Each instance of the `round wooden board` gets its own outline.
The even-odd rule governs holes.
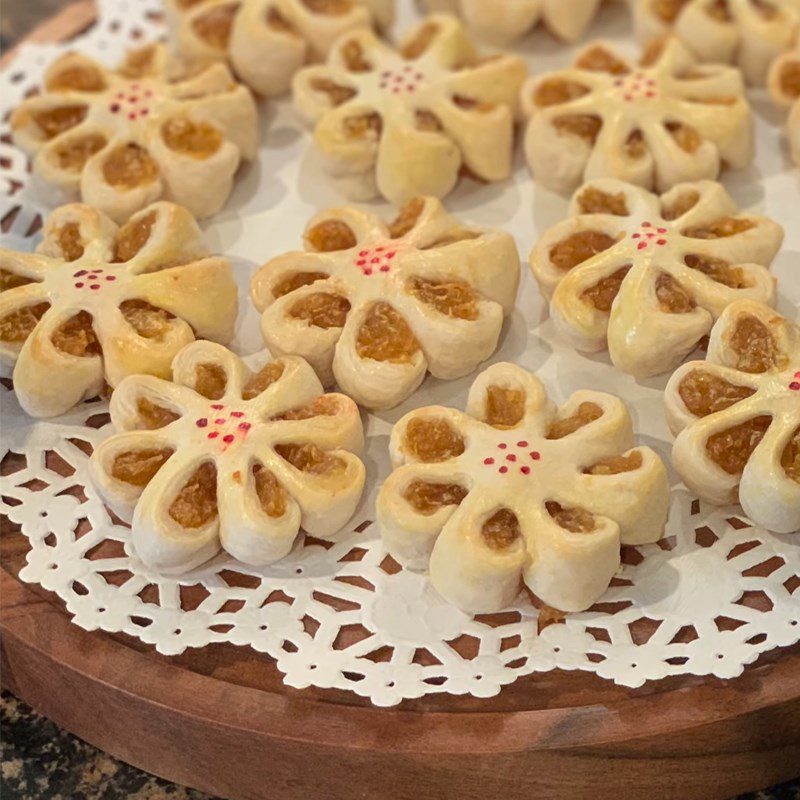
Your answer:
[[[724,798],[796,777],[800,766],[800,646],[769,652],[736,680],[672,678],[631,691],[589,673],[556,671],[524,677],[491,699],[434,695],[389,709],[377,709],[355,694],[332,690],[286,688],[273,660],[246,648],[218,644],[168,659],[131,637],[84,631],[71,623],[61,600],[40,588],[23,585],[16,577],[25,560],[27,541],[4,517],[0,535],[0,623],[3,686],[63,727],[118,758],[177,783],[234,799],[306,800],[315,796],[329,800],[387,797],[397,800],[525,798],[704,800]],[[90,0],[81,0],[35,30],[32,41],[64,41],[91,24],[95,12]]]

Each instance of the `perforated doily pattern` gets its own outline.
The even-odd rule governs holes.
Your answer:
[[[21,412],[5,380],[0,396],[2,440],[1,510],[13,528],[18,526],[32,545],[20,577],[56,593],[80,627],[128,633],[170,655],[223,640],[274,656],[289,685],[347,688],[382,706],[436,692],[490,696],[522,675],[556,668],[588,670],[629,687],[677,673],[735,677],[764,651],[800,641],[800,543],[793,535],[775,536],[753,528],[732,509],[717,509],[697,502],[675,483],[667,536],[659,545],[624,549],[623,568],[599,605],[542,629],[528,597],[501,614],[470,617],[443,603],[424,576],[399,569],[386,553],[372,515],[376,487],[389,470],[387,443],[392,415],[368,417],[368,492],[351,524],[352,535],[339,544],[302,540],[284,562],[260,570],[245,568],[222,556],[182,579],[164,578],[147,570],[131,551],[128,528],[109,514],[87,482],[88,454],[110,431],[104,401],[88,403],[57,420],[32,422]],[[23,156],[11,146],[7,128],[8,110],[37,85],[47,62],[65,47],[27,47],[0,79],[0,173],[3,183],[0,211],[6,246],[31,248],[45,210],[27,190],[28,173]],[[101,22],[72,46],[108,62],[114,59],[125,44],[157,35],[158,0],[101,1]],[[544,338],[536,351],[522,353],[519,342],[534,336],[517,315],[495,360],[521,360],[553,387],[565,379],[565,362],[578,357],[555,338]],[[654,430],[662,423],[659,392],[642,388],[629,402],[637,404],[637,429]],[[419,392],[412,404],[461,405],[470,379]],[[592,388],[614,391],[620,379],[609,367],[595,364]],[[530,281],[526,281],[519,308],[532,308],[537,300]],[[244,320],[258,337],[258,316],[247,309]],[[586,361],[577,364],[575,381],[587,381]],[[663,455],[668,452],[667,436],[652,441]],[[231,249],[241,253],[246,247],[236,242]]]

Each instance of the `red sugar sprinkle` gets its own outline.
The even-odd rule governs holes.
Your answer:
[[[795,391],[800,390],[800,382],[799,382],[794,381],[789,384],[790,389]]]
[[[517,442],[517,446],[520,447],[526,447],[528,446],[528,442],[524,440]]]
[[[100,287],[100,285],[98,284],[91,284],[90,287],[91,290],[98,290]]]
[[[233,411],[232,413],[231,411],[231,416],[236,418],[240,418],[244,416],[244,412],[238,411]]]
[[[539,452],[538,451],[534,451],[530,453],[531,458],[534,460],[540,460],[541,457]]]
[[[530,472],[530,468],[527,466],[522,466],[520,470],[522,474],[528,475]]]
[[[658,234],[659,233],[667,233],[667,229],[662,227],[661,227],[657,229]]]
[[[505,443],[501,443],[497,445],[499,449],[506,449],[507,445]]]
[[[642,227],[651,227],[651,223],[648,221],[646,221],[642,223]]]
[[[366,256],[368,254],[368,250],[361,250],[363,251],[359,251],[358,255],[364,257],[362,256]]]
[[[118,103],[112,103],[110,107],[111,112],[115,113],[119,113],[120,107]]]
[[[211,408],[215,410],[219,410],[224,408],[224,405],[220,404],[213,404],[212,403]]]
[[[251,428],[251,424],[248,422],[243,422],[239,424],[238,428],[243,431],[247,431]]]
[[[380,267],[380,271],[383,272],[388,272],[389,270],[389,266],[387,265],[383,265]]]
[[[375,264],[379,263],[380,259],[376,257],[375,257],[370,260],[370,263]]]
[[[657,242],[658,245],[662,246],[666,244],[666,240],[664,239],[658,239]]]
[[[800,371],[799,371],[795,373],[793,377],[798,378],[800,378]]]
[[[82,282],[76,282],[75,285],[76,288],[82,288],[84,287],[84,283]]]
[[[367,276],[368,276],[372,275],[373,271],[371,268],[367,268],[364,270],[364,274]]]
[[[502,466],[499,468],[499,472],[502,474],[504,474],[508,472],[508,467],[506,466]]]
[[[396,254],[395,250],[391,252],[386,254],[386,258],[389,259],[393,258]]]
[[[506,456],[506,460],[511,462],[515,462],[516,460],[516,455],[512,454],[510,454]]]
[[[495,462],[494,458],[490,457],[485,459],[484,460],[483,464],[487,465],[491,465]]]
[[[219,418],[215,419],[215,425],[220,425],[224,424],[226,420],[223,418]]]
[[[645,242],[641,242],[637,245],[637,249],[640,250],[644,249],[647,247],[647,243]]]
[[[75,273],[74,273],[73,277],[80,277],[87,274],[87,270],[80,270]]]
[[[205,418],[201,418],[196,421],[196,426],[200,428],[203,428],[207,426],[208,422],[209,421]]]
[[[105,276],[105,280],[108,281],[114,281],[116,280],[116,276],[112,275],[107,275],[109,276]]]
[[[229,443],[233,442],[235,437],[232,434],[228,434],[223,437],[223,442],[228,443],[229,445]]]
[[[217,431],[213,431],[208,434],[207,438],[209,439],[213,439],[218,438],[219,434]]]
[[[366,263],[367,262],[363,259],[360,259],[356,262],[358,266],[364,266]]]
[[[632,236],[633,239],[636,239],[641,238],[641,234],[639,233],[634,233]]]

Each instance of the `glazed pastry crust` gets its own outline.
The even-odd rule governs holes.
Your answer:
[[[306,251],[283,254],[266,263],[253,277],[251,291],[255,306],[263,312],[262,331],[266,345],[275,356],[289,353],[302,356],[311,363],[326,386],[336,382],[343,391],[368,408],[381,409],[396,405],[415,391],[428,371],[442,379],[453,379],[467,374],[495,351],[505,315],[512,311],[519,282],[519,260],[513,237],[501,231],[467,226],[448,215],[439,201],[431,197],[412,200],[390,226],[369,212],[346,206],[322,212],[310,221],[305,236]],[[339,299],[348,309],[334,324],[317,324],[296,310],[322,294]],[[388,304],[401,319],[392,334],[387,319],[372,336],[386,336],[385,346],[378,352],[363,347],[363,333],[374,309]],[[316,233],[330,229],[347,232],[346,247],[321,251]],[[410,344],[404,353],[390,352],[398,330],[405,330]],[[283,293],[281,286],[301,275],[318,278]],[[396,230],[400,221],[405,221],[404,229]]]
[[[324,168],[350,200],[366,200],[380,195],[396,205],[420,195],[443,197],[454,188],[463,170],[486,182],[501,181],[510,175],[517,98],[526,70],[522,59],[508,54],[481,60],[459,22],[449,15],[431,15],[403,39],[395,51],[366,29],[342,36],[333,47],[326,63],[299,71],[293,81],[293,101],[298,111],[314,128],[314,141]]]
[[[728,304],[744,298],[775,305],[775,279],[767,269],[783,241],[783,228],[767,218],[741,213],[732,198],[718,182],[706,181],[679,184],[660,197],[634,185],[611,179],[590,181],[576,191],[571,202],[571,216],[546,232],[530,254],[530,266],[542,291],[550,300],[550,313],[561,334],[580,351],[592,352],[608,348],[615,367],[640,379],[673,370],[707,333]],[[580,237],[602,237],[602,242],[586,248],[565,263],[564,248]],[[612,283],[617,277],[616,293],[597,300],[604,284]]]
[[[770,69],[768,80],[768,88],[773,99],[778,105],[790,108],[786,126],[790,154],[796,165],[800,166],[800,34],[798,36],[794,49],[787,52],[775,60]]]
[[[34,177],[48,197],[61,202],[80,198],[120,224],[146,205],[162,198],[182,204],[198,219],[216,214],[228,199],[240,161],[254,158],[258,139],[257,109],[249,90],[235,82],[225,64],[216,64],[191,77],[175,81],[174,67],[161,45],[151,45],[130,53],[117,70],[112,70],[74,52],[57,58],[46,71],[44,93],[25,100],[12,114],[11,125],[16,144],[32,156]]]
[[[468,28],[478,37],[499,45],[505,45],[526,34],[539,23],[544,24],[553,35],[566,42],[574,42],[582,37],[600,7],[600,0],[498,0],[451,0],[424,0],[423,4],[430,13],[441,12],[458,13],[463,17]]]
[[[180,574],[196,567],[223,550],[244,563],[260,567],[288,555],[301,527],[313,536],[333,541],[355,511],[365,483],[365,468],[358,456],[363,447],[363,433],[357,405],[344,395],[325,395],[311,367],[300,358],[286,357],[272,363],[272,380],[254,395],[249,389],[254,375],[233,353],[212,342],[198,341],[185,347],[174,359],[172,382],[143,375],[126,378],[112,397],[111,416],[118,433],[105,440],[91,455],[90,476],[105,502],[123,519],[132,520],[132,540],[137,554],[148,567],[166,574]],[[132,482],[129,475],[114,470],[120,459],[147,458],[160,450],[168,457],[147,481]],[[176,511],[176,501],[202,465],[213,465],[215,473],[203,496],[194,495],[188,517]],[[222,377],[221,386],[212,398],[199,393],[206,389],[201,376],[216,370]],[[174,418],[161,426],[153,425],[146,409],[154,407],[170,412]],[[312,457],[292,460],[291,450],[311,447]],[[266,469],[268,493],[258,486]],[[192,518],[211,499],[205,516]]]
[[[680,182],[717,177],[723,164],[737,169],[748,165],[754,156],[752,120],[740,73],[734,67],[698,64],[678,39],[671,38],[647,47],[638,67],[632,66],[609,46],[599,42],[588,45],[577,58],[572,68],[529,78],[522,90],[522,105],[529,118],[525,141],[525,155],[537,181],[552,190],[566,195],[584,181],[611,176],[663,192]]]
[[[558,410],[537,378],[514,364],[498,363],[479,374],[470,391],[466,413],[439,406],[418,409],[404,416],[393,428],[389,447],[395,469],[384,484],[375,507],[385,543],[396,561],[414,569],[429,569],[432,584],[444,597],[466,612],[481,613],[497,612],[514,601],[523,583],[545,603],[567,612],[587,609],[604,593],[620,564],[620,545],[657,542],[665,528],[669,494],[666,470],[657,455],[647,447],[634,447],[631,420],[622,400],[602,392],[576,391]],[[462,497],[443,506],[419,507],[408,493],[420,484],[458,486]],[[500,512],[513,514],[518,526],[515,534],[493,538],[484,526]],[[558,511],[570,511],[586,520],[582,530],[563,526]],[[492,409],[498,394],[511,400],[515,414],[497,416]],[[626,471],[598,470],[598,462],[623,456]],[[588,409],[593,411],[580,426],[570,426],[563,421]]]
[[[670,428],[677,434],[672,453],[673,464],[688,487],[706,501],[721,505],[739,501],[745,512],[755,524],[779,533],[791,533],[800,530],[800,328],[770,308],[755,302],[743,300],[728,306],[712,329],[706,361],[691,361],[674,372],[665,390],[665,407]],[[697,372],[735,388],[738,396],[717,408],[695,407],[687,388]],[[731,432],[743,425],[752,425],[761,421],[758,437],[746,441],[752,448],[745,454],[743,470],[725,468],[741,441],[730,443]],[[763,358],[753,359],[766,341],[772,356],[766,367]],[[718,458],[711,444],[717,441],[727,442],[727,447]],[[742,325],[753,327],[754,320],[757,333],[742,334]]]
[[[256,92],[268,96],[279,95],[289,90],[293,74],[306,63],[324,60],[336,38],[350,31],[374,25],[381,31],[391,26],[394,14],[394,0],[330,0],[326,3],[295,0],[206,0],[189,4],[180,0],[167,0],[167,15],[179,53],[193,67],[204,66],[221,61],[228,61],[237,75]]]
[[[706,62],[735,64],[741,71],[750,85],[764,86],[772,60],[791,47],[795,36],[800,29],[800,2],[796,0],[770,0],[766,3],[749,0],[727,0],[723,10],[719,5],[707,0],[673,0],[666,2],[655,0],[630,0],[637,34],[642,42],[671,33],[675,34],[697,59]]]
[[[0,294],[0,360],[6,372],[12,374],[19,404],[32,416],[47,417],[64,413],[81,400],[98,395],[106,385],[114,388],[128,375],[142,373],[167,377],[175,354],[197,336],[225,343],[231,339],[237,312],[237,289],[228,260],[209,256],[197,224],[185,208],[161,201],[144,208],[122,229],[95,208],[80,204],[64,205],[53,212],[44,224],[44,238],[34,254],[0,250],[0,271],[5,281]],[[19,329],[14,321],[28,321]]]

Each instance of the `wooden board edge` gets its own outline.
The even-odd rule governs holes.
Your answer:
[[[33,29],[23,40],[6,52],[0,58],[0,69],[7,68],[23,45],[33,43],[55,43],[67,41],[84,31],[96,20],[97,14],[96,0],[77,0],[64,7],[61,11],[45,20]]]

